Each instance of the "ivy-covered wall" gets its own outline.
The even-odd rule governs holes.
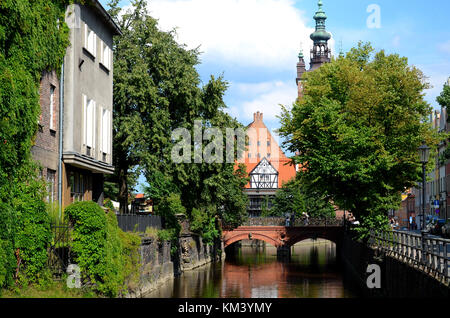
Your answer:
[[[38,170],[32,161],[30,151],[37,128],[37,124],[40,112],[39,97],[39,86],[42,73],[46,70],[60,70],[68,42],[68,29],[64,22],[65,5],[71,1],[25,0],[1,0],[0,5],[0,246],[2,246],[0,256],[0,287],[10,286],[14,283],[24,283],[28,281],[39,281],[44,275],[46,259],[46,248],[50,239],[50,225],[43,200],[45,187],[43,183],[38,177]]]

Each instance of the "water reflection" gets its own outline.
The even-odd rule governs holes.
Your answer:
[[[332,298],[353,297],[352,293],[345,288],[336,259],[336,252],[335,245],[328,241],[319,240],[315,241],[304,241],[294,246],[291,251],[292,255],[290,261],[277,261],[276,249],[268,245],[261,248],[256,248],[248,246],[243,246],[233,255],[228,252],[225,262],[210,265],[185,273],[179,277],[161,286],[157,291],[151,293],[146,297],[183,298],[304,298],[308,297],[321,298]]]

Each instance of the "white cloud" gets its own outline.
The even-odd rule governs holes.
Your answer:
[[[298,60],[297,56],[302,42],[305,56],[310,57],[307,53],[313,44],[309,37],[314,30],[306,25],[305,13],[294,6],[295,0],[149,0],[149,10],[151,15],[159,19],[159,24],[162,29],[167,31],[177,27],[178,42],[187,44],[190,49],[200,46],[200,50],[204,53],[201,59],[221,63],[231,63],[241,66],[258,66],[281,71],[290,70],[294,67]],[[333,40],[330,44],[334,47]],[[311,24],[315,23],[312,19]]]
[[[253,119],[253,114],[260,110],[264,115],[264,121],[278,121],[276,116],[280,114],[281,110],[280,104],[290,107],[297,97],[297,89],[294,82],[272,81],[274,82],[252,83],[232,83],[233,88],[238,92],[237,96],[251,96],[252,98],[243,101],[237,105],[232,105],[229,109],[230,115],[237,117],[244,123],[250,123]]]

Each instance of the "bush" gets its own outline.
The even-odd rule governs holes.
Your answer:
[[[77,202],[70,205],[65,209],[65,213],[69,218],[73,226],[72,239],[72,251],[74,258],[81,270],[83,282],[87,280],[96,285],[101,285],[106,273],[105,263],[106,257],[106,235],[107,230],[105,213],[99,205],[91,201],[86,202]]]
[[[14,237],[14,250],[16,259],[20,264],[18,270],[21,279],[26,279],[31,282],[36,282],[41,279],[46,267],[48,257],[47,250],[51,240],[50,218],[47,212],[45,202],[42,200],[45,195],[45,185],[40,179],[32,176],[33,169],[32,166],[28,176],[23,176],[24,181],[18,182],[15,188],[12,204],[15,210],[17,231]]]
[[[139,255],[138,251],[141,241],[138,235],[130,233],[125,233],[118,227],[117,218],[114,212],[110,210],[106,213],[100,206],[93,202],[77,202],[66,208],[66,213],[73,224],[74,230],[72,236],[73,240],[72,247],[72,251],[75,259],[80,267],[83,280],[87,280],[94,284],[94,289],[98,292],[109,297],[115,297],[126,291],[127,284],[139,278]]]
[[[366,242],[369,238],[371,231],[374,231],[374,234],[379,234],[384,231],[393,231],[389,224],[388,218],[386,216],[379,214],[372,214],[361,218],[362,220],[360,226],[353,228],[356,234],[356,238],[361,241]]]
[[[182,204],[181,199],[179,194],[171,194],[168,196],[163,198],[156,208],[157,214],[164,218],[165,223],[165,227],[171,229],[175,229],[177,236],[181,228],[181,227],[176,216],[178,214],[186,214],[186,209]]]

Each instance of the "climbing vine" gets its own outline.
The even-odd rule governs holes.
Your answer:
[[[1,0],[0,5],[0,244],[2,252],[0,254],[0,287],[10,286],[15,282],[27,280],[33,282],[42,277],[46,259],[46,248],[50,239],[49,224],[43,201],[42,183],[38,177],[38,171],[32,161],[30,151],[36,131],[40,111],[39,98],[39,88],[42,72],[48,70],[60,70],[68,43],[68,27],[64,24],[65,6],[71,1],[25,0]]]

